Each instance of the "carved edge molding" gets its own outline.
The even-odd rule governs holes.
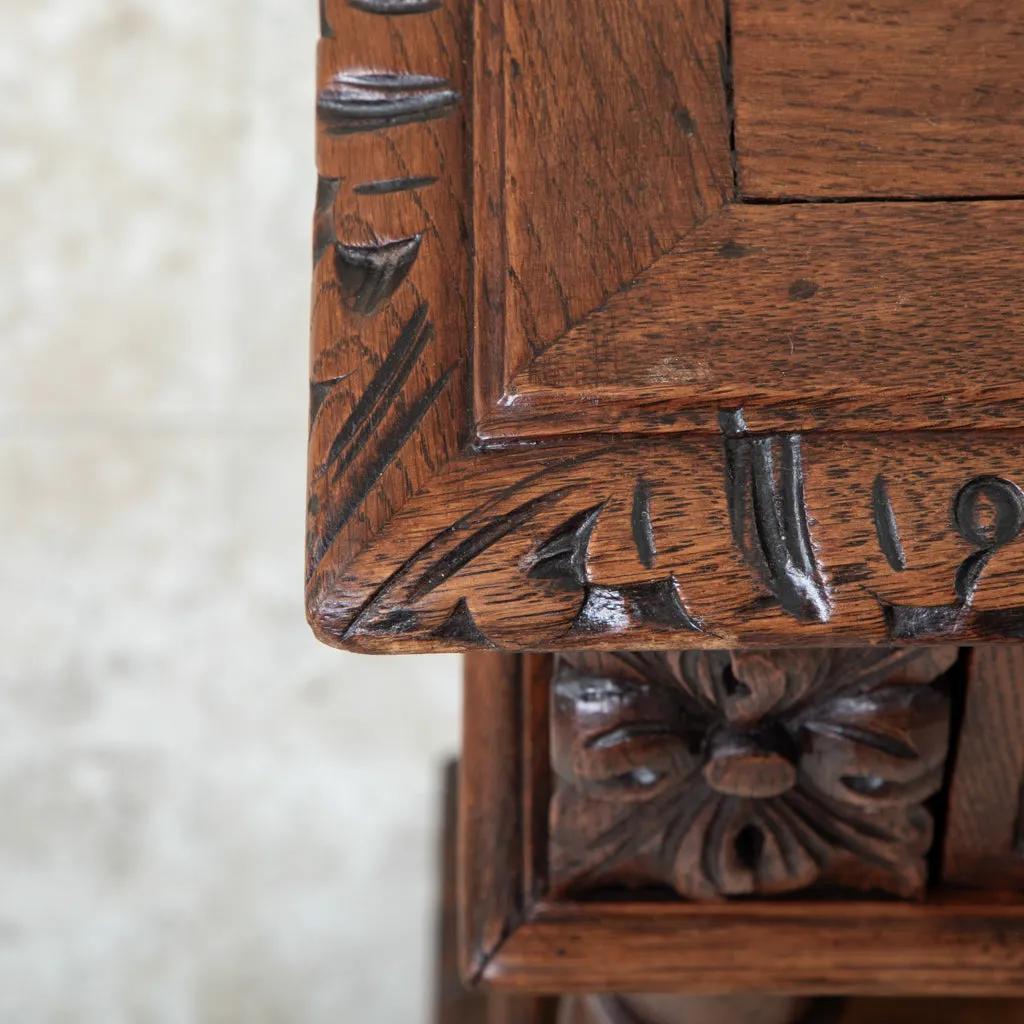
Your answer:
[[[948,524],[922,556],[890,493],[895,475],[858,467],[865,482],[853,487],[846,464],[828,467],[837,488],[850,489],[850,504],[817,512],[807,494],[805,449],[800,435],[753,435],[744,430],[741,411],[723,413],[723,433],[717,455],[722,483],[717,495],[688,493],[689,481],[668,479],[675,456],[692,467],[681,476],[714,477],[713,464],[693,465],[685,445],[654,446],[627,488],[622,478],[637,459],[610,445],[559,457],[557,451],[537,449],[520,470],[512,453],[461,460],[462,476],[445,483],[445,495],[458,490],[465,510],[452,520],[438,519],[432,500],[453,511],[461,507],[440,497],[424,499],[433,515],[403,522],[417,532],[405,548],[409,553],[331,633],[347,643],[426,638],[430,644],[458,649],[485,647],[621,647],[624,636],[642,635],[655,646],[725,647],[814,641],[838,635],[883,642],[937,641],[949,638],[1015,639],[1024,636],[1024,614],[1016,604],[974,607],[989,567],[1004,551],[1013,558],[998,577],[1002,586],[1018,584],[1008,568],[1023,556],[1017,542],[1024,531],[1024,496],[1014,482],[996,473],[972,475],[951,494]],[[680,559],[680,533],[716,543],[701,560]],[[848,534],[836,548],[822,538],[835,536],[828,515],[839,515]],[[950,593],[947,603],[902,600],[907,593]],[[415,351],[417,332],[410,329],[403,344]],[[910,521],[919,531],[926,520],[918,512]],[[498,459],[499,479],[487,475]],[[775,623],[774,634],[757,623]],[[587,506],[583,494],[600,498]],[[938,525],[944,516],[938,495]]]
[[[458,447],[460,391],[464,386],[460,337],[466,323],[468,278],[462,168],[450,158],[461,151],[464,135],[463,94],[466,0],[322,0],[317,105],[319,175],[313,229],[314,282],[306,581],[310,581],[335,541],[355,551],[377,534],[409,495],[421,487]]]
[[[1024,638],[1024,562],[1017,542],[1024,527],[1024,447],[1012,436],[985,435],[945,448],[938,469],[927,439],[884,438],[867,452],[872,482],[868,499],[843,453],[796,433],[752,433],[740,408],[720,411],[720,440],[578,441],[485,453],[462,447],[468,436],[469,261],[467,168],[451,155],[464,152],[467,113],[462,109],[470,28],[469,3],[325,2],[322,6],[317,187],[313,239],[314,283],[306,606],[316,633],[327,642],[364,650],[615,647],[635,641],[657,646],[820,643],[823,634],[861,642]],[[926,477],[933,492],[922,499],[917,481]]]
[[[556,661],[551,697],[551,757],[555,780],[550,819],[550,876],[555,891],[573,893],[615,885],[662,884],[693,901],[747,895],[777,895],[821,885],[922,896],[933,823],[922,803],[942,786],[950,727],[948,693],[931,684],[955,663],[956,647],[901,651],[888,649],[662,653],[566,654]]]

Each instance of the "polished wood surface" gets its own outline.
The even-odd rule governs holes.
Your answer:
[[[1024,637],[1024,437],[975,432],[932,439],[921,434],[837,438],[818,434],[752,435],[732,416],[718,438],[581,443],[478,454],[450,465],[398,511],[370,545],[350,552],[343,570],[338,564],[343,537],[311,576],[308,594],[314,629],[326,641],[365,651],[470,650],[494,645],[508,649],[781,646],[929,641],[1015,640]]]
[[[1016,202],[745,203],[725,157],[739,153],[731,115],[746,93],[732,51],[754,6],[711,4],[574,0],[540,21],[525,2],[359,3],[326,0],[318,77],[318,150],[307,552],[307,609],[315,631],[328,643],[366,651],[721,646],[1019,639],[1024,635],[1022,448],[1022,215]],[[957,514],[957,501],[974,488],[1001,516],[998,542]],[[999,45],[978,73],[1014,88]],[[1016,17],[983,3],[979,40]],[[777,4],[780,22],[806,12],[795,2]],[[879,477],[889,502],[877,540]]]
[[[523,825],[532,801],[523,790],[541,776],[536,760],[544,745],[524,743],[522,724],[551,728],[536,712],[541,678],[553,668],[547,656],[510,656],[481,653],[470,655],[466,684],[465,724],[467,740],[462,769],[463,801],[472,811],[460,845],[461,963],[465,979],[515,993],[658,991],[709,995],[750,991],[811,994],[928,994],[1024,997],[1024,901],[1006,890],[966,891],[944,884],[940,874],[932,876],[925,900],[886,900],[840,893],[809,899],[730,900],[716,903],[685,902],[662,889],[589,893],[585,899],[563,896],[551,888],[546,863],[549,837],[540,827]],[[523,880],[531,871],[535,881],[528,889]]]
[[[723,204],[733,191],[729,113],[719,57],[725,45],[725,7],[696,0],[667,0],[624,7],[595,0],[565,0],[541,18],[530,0],[491,0],[478,6],[477,122],[494,142],[476,151],[474,186],[477,417],[485,417],[499,398],[502,384],[595,307],[617,292]]]
[[[741,406],[752,430],[835,428],[857,430],[1000,427],[1015,424],[1024,386],[1020,374],[1008,373],[1007,354],[1024,341],[1024,299],[1016,285],[1024,257],[1024,202],[730,205],[711,217],[623,289],[578,321],[510,382],[505,401],[479,428],[492,437],[573,434],[583,429],[657,433],[717,429],[718,409]]]
[[[741,193],[746,197],[938,197],[1024,194],[1024,64],[1019,57],[1024,41],[1024,10],[1007,0],[866,0],[731,0],[731,36],[735,86],[737,167]]]
[[[963,652],[968,644],[1024,642],[1024,370],[1021,3],[974,0],[888,4],[839,0],[568,0],[542,12],[526,0],[322,0],[316,103],[318,184],[314,215],[306,609],[323,641],[362,652],[469,651],[459,831],[459,966],[467,980],[531,997],[491,1003],[487,1013],[510,1022],[552,1012],[536,993],[610,996],[562,1010],[643,1019],[656,1011],[621,992],[1024,995],[1024,902],[1021,898],[1020,789],[1024,764],[1017,650]]]

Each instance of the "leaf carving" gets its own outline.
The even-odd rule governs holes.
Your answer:
[[[581,652],[560,656],[553,681],[551,754],[556,783],[551,809],[550,837],[553,883],[564,892],[598,885],[661,883],[694,900],[787,893],[820,883],[919,896],[926,879],[925,855],[932,839],[932,821],[922,803],[941,786],[948,742],[949,702],[944,689],[930,685],[956,661],[955,647],[905,651],[829,651],[616,653]]]

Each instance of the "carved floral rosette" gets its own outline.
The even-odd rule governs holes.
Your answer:
[[[906,897],[922,896],[927,876],[925,857],[933,839],[932,817],[922,803],[941,789],[949,738],[949,701],[945,686],[932,684],[956,662],[956,647],[912,649],[572,653],[557,659],[552,689],[551,755],[555,778],[550,817],[550,880],[555,891],[573,892],[610,886],[666,884],[690,900],[787,893],[813,886],[884,892]]]

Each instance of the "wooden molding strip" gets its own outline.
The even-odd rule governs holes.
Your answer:
[[[996,996],[1024,996],[1024,902],[1006,897],[973,896],[917,903],[753,903],[707,906],[679,903],[594,903],[541,906],[503,945],[482,975],[487,984],[504,991],[557,992],[652,991],[710,994],[743,991],[813,994]]]

